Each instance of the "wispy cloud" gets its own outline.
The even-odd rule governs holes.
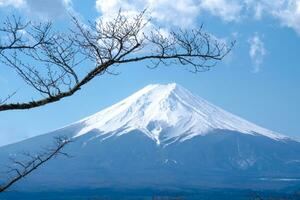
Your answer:
[[[227,21],[238,21],[240,17],[241,13],[242,7],[238,1],[218,0],[204,0],[200,1],[200,8],[209,12],[215,16],[220,17],[222,20]]]
[[[289,1],[278,9],[273,12],[273,15],[279,19],[282,25],[293,29],[300,35],[300,0],[291,0]]]
[[[204,13],[209,13],[215,16],[220,18],[225,21],[238,21],[242,7],[237,1],[219,0],[178,0],[172,4],[167,0],[142,0],[138,1],[128,0],[96,0],[96,7],[98,11],[102,13],[105,17],[111,13],[115,12],[121,8],[124,11],[131,12],[135,12],[140,11],[146,8],[150,11],[152,19],[164,23],[170,23],[173,25],[184,27],[193,25],[196,21],[199,16]]]
[[[150,10],[153,18],[161,22],[171,23],[175,25],[184,26],[189,26],[195,23],[195,22],[200,15],[204,13],[208,13],[219,18],[224,21],[229,22],[236,22],[246,18],[251,18],[259,20],[266,16],[274,18],[282,25],[294,29],[300,36],[300,0],[272,0],[274,1],[266,0],[178,0],[172,4],[167,0],[141,0],[137,1],[129,0],[96,0],[96,7],[103,15],[107,15],[109,13],[114,12],[120,8],[126,11],[132,12],[146,8]]]
[[[253,63],[253,71],[254,73],[258,73],[261,69],[261,66],[263,62],[264,58],[266,54],[266,51],[265,46],[263,42],[258,34],[255,34],[254,36],[250,38],[248,42],[249,42],[250,46],[249,52],[249,56],[250,56]]]
[[[254,11],[254,15],[253,15],[255,19],[261,19],[265,16],[270,16],[278,20],[280,24],[286,27],[292,28],[295,31],[300,35],[300,0],[272,0],[274,1],[266,0],[245,0],[245,6],[248,10],[252,10]]]
[[[25,0],[0,0],[0,7],[13,6],[13,7],[18,8],[23,7],[25,4]]]
[[[138,1],[116,0],[109,0],[111,1],[103,0],[96,0],[96,6],[97,10],[101,13],[103,17],[110,16],[115,13],[121,8],[123,12],[132,13],[130,14],[135,14],[146,8],[147,8],[150,14],[152,19],[159,23],[169,23],[183,27],[192,25],[197,17],[199,13],[199,9],[198,5],[195,0],[177,0],[176,3],[171,3],[167,0],[142,0]]]
[[[11,7],[24,11],[26,14],[38,16],[39,18],[46,19],[50,19],[57,18],[61,17],[65,15],[67,10],[70,8],[72,3],[71,0],[42,0],[44,1],[38,0],[0,0],[0,8],[3,7]]]
[[[197,22],[197,18],[203,14],[210,14],[217,17],[226,22],[236,22],[249,17],[257,20],[261,20],[266,16],[274,18],[283,26],[291,28],[300,35],[300,0],[226,0],[178,0],[171,2],[168,0],[141,0],[137,1],[131,0],[95,0],[97,10],[107,16],[112,13],[117,11],[121,8],[125,11],[135,13],[146,8],[149,10],[153,19],[159,22],[184,27],[192,26]],[[28,13],[33,13],[45,18],[62,17],[72,6],[72,0],[0,0],[0,8],[8,6],[24,10]]]

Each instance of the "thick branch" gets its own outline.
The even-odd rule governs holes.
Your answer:
[[[228,45],[224,43],[220,42],[211,35],[202,31],[202,25],[199,29],[170,31],[166,34],[162,34],[161,30],[152,28],[152,31],[145,32],[148,20],[144,18],[144,12],[136,16],[131,18],[119,12],[115,18],[108,22],[98,21],[87,25],[82,23],[74,17],[72,19],[74,26],[69,34],[52,34],[49,25],[35,27],[36,32],[32,32],[31,36],[34,40],[36,45],[26,48],[7,49],[4,51],[0,51],[0,61],[14,69],[17,73],[25,82],[28,85],[43,96],[40,100],[18,103],[12,103],[4,102],[0,103],[0,111],[27,109],[34,108],[58,101],[66,97],[71,96],[96,77],[105,73],[111,73],[110,68],[123,64],[149,60],[152,64],[151,68],[154,68],[161,64],[166,65],[177,65],[188,66],[190,71],[195,72],[207,71],[226,56],[231,50],[234,43]],[[11,41],[18,40],[9,44],[14,48],[17,43],[26,44],[20,35],[18,38],[19,25],[14,26],[10,25],[6,28],[12,34]]]

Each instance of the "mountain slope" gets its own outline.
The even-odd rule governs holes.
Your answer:
[[[6,163],[9,156],[18,156],[18,152],[29,151],[36,152],[44,146],[48,146],[53,137],[60,135],[66,135],[75,139],[65,150],[73,156],[69,158],[61,157],[51,161],[17,186],[18,190],[41,190],[116,187],[169,187],[192,188],[207,187],[214,188],[218,187],[227,188],[282,188],[299,184],[300,172],[300,143],[287,137],[265,129],[227,112],[192,94],[182,87],[176,84],[169,84],[165,85],[150,85],[122,101],[110,107],[91,116],[53,132],[0,148],[0,160]]]
[[[72,125],[81,128],[75,136],[76,137],[83,135],[96,128],[103,135],[114,133],[119,135],[124,134],[132,130],[138,129],[152,139],[158,144],[178,140],[183,141],[191,138],[197,135],[203,135],[213,130],[221,129],[235,131],[247,134],[260,134],[275,139],[284,139],[286,137],[265,129],[229,113],[213,105],[201,98],[192,94],[187,90],[176,83],[164,85],[149,85],[126,99],[108,108],[82,120]]]

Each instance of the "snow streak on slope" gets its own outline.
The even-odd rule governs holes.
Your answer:
[[[201,98],[192,94],[181,86],[174,83],[173,84],[159,85],[160,84],[149,85],[131,96],[116,104],[76,123],[71,126],[81,127],[79,131],[74,137],[77,137],[87,133],[92,130],[99,130],[101,135],[107,134],[109,136],[116,134],[119,135],[127,133],[132,130],[140,130],[159,144],[162,142],[173,141],[177,140],[182,141],[189,139],[197,135],[203,135],[208,133],[213,130],[219,129],[235,131],[247,134],[260,134],[277,140],[285,137],[249,122],[223,110]]]

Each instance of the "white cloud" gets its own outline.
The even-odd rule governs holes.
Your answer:
[[[260,35],[256,34],[254,36],[250,38],[248,42],[249,42],[250,45],[249,54],[252,60],[253,64],[253,72],[255,73],[259,72],[261,68],[261,64],[263,63],[264,57],[266,55],[266,51],[265,46],[263,42],[259,36]]]
[[[218,16],[224,20],[229,21],[236,21],[241,18],[250,16],[257,20],[261,20],[266,16],[271,17],[279,21],[279,23],[283,26],[291,28],[295,31],[300,35],[300,0],[239,0],[200,0],[210,12],[214,15]]]
[[[12,6],[16,8],[19,8],[25,5],[25,1],[23,0],[0,0],[0,7],[8,6]]]
[[[119,8],[126,9],[124,10],[129,10],[129,8],[132,8],[126,0],[108,0],[110,1],[104,0],[96,0],[96,6],[97,10],[103,14],[112,13],[116,12]],[[135,7],[134,5],[133,8]]]
[[[300,35],[300,0],[218,0],[174,0],[176,1],[163,0],[96,0],[96,8],[104,16],[109,16],[113,13],[115,13],[121,8],[129,13],[134,14],[146,8],[150,11],[152,17],[156,22],[184,27],[192,26],[197,22],[197,18],[202,14],[210,13],[210,14],[219,18],[224,21],[231,22],[235,22],[250,16],[257,20],[263,19],[263,17],[268,16],[278,20],[281,25],[293,29]],[[29,13],[33,13],[45,18],[62,17],[71,7],[71,0],[0,0],[0,8],[8,6],[26,10]]]
[[[238,21],[239,17],[240,18],[242,7],[238,1],[220,0],[203,0],[201,1],[200,2],[201,8],[208,11],[212,14],[219,17],[225,21]]]
[[[52,18],[58,18],[64,16],[66,13],[67,7],[70,3],[70,1],[62,0],[42,0],[44,1],[38,0],[26,0],[26,4],[29,11],[34,13],[38,15],[47,19]]]
[[[244,10],[249,11],[250,12],[250,16],[252,16],[255,18],[253,19],[259,20],[261,19],[264,13],[263,13],[265,9],[265,7],[262,2],[262,0],[245,0],[244,5]],[[249,14],[248,12],[246,13]]]
[[[294,29],[300,36],[300,0],[291,0],[287,1],[283,4],[277,9],[272,12],[273,16],[278,18],[283,26],[285,26]]]
[[[31,15],[35,15],[43,19],[50,19],[57,18],[61,17],[65,15],[67,10],[71,7],[71,0],[0,0],[0,8],[3,7],[13,7],[26,12],[27,14]]]
[[[189,26],[193,24],[196,17],[197,17],[199,9],[197,5],[194,0],[179,0],[175,3],[171,3],[167,0],[141,0],[137,1],[123,0],[109,0],[111,1],[103,0],[96,0],[96,7],[98,11],[102,14],[102,17],[110,16],[114,14],[120,9],[124,12],[135,14],[145,9],[147,9],[151,15],[151,18],[159,23],[170,23],[174,25],[185,26]]]
[[[254,12],[254,18],[259,20],[263,18],[265,16],[270,16],[275,19],[278,20],[281,25],[287,27],[291,28],[295,31],[300,35],[300,0],[271,0],[273,1],[267,0],[245,0],[245,7],[249,10],[253,10]]]
[[[123,11],[132,12],[137,12],[147,8],[151,14],[152,19],[153,19],[160,23],[170,24],[179,26],[186,27],[194,25],[197,19],[201,13],[208,12],[220,18],[225,21],[237,21],[240,15],[240,12],[242,8],[236,1],[226,0],[178,0],[171,3],[169,0],[141,0],[137,1],[129,0],[96,0],[96,8],[103,16],[107,16],[117,11],[121,8]]]
[[[184,27],[193,25],[199,13],[199,7],[195,2],[194,0],[179,0],[175,3],[170,3],[170,1],[166,0],[157,0],[159,1],[152,0],[148,0],[148,7],[149,7],[152,14],[151,15],[152,17],[161,22],[171,23],[178,26]]]
[[[159,22],[185,27],[192,26],[200,15],[204,13],[208,13],[219,18],[224,21],[231,22],[235,22],[248,17],[260,20],[267,16],[274,18],[283,26],[291,28],[297,32],[300,36],[300,0],[221,0],[178,0],[170,2],[169,0],[139,0],[135,1],[131,0],[96,0],[96,7],[103,15],[107,15],[110,13],[115,12],[121,8],[125,11],[136,12],[143,10],[144,8],[148,8],[153,19]]]

